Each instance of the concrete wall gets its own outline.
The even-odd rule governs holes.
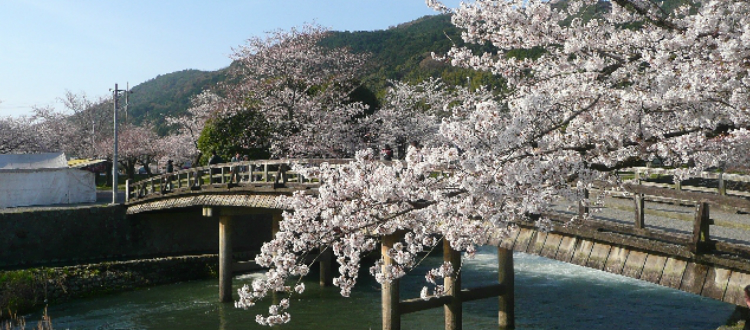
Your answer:
[[[125,216],[125,207],[111,206],[59,210],[10,213],[0,213],[0,269],[16,269],[38,266],[71,265],[108,260],[123,260],[194,254],[218,253],[218,219],[202,217],[201,208],[188,208],[165,213]],[[233,241],[236,252],[255,250],[271,238],[271,214],[236,217]]]
[[[60,168],[47,168],[43,169],[20,169],[0,170],[0,208],[39,205],[69,204],[96,202],[96,194],[95,177],[94,173],[78,169]]]

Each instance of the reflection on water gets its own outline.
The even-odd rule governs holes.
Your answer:
[[[723,324],[734,308],[728,304],[643,282],[529,255],[516,253],[515,261],[517,329],[661,329],[714,329]],[[260,302],[253,310],[239,310],[228,304],[217,303],[218,280],[206,280],[169,285],[95,298],[78,300],[50,307],[48,312],[56,329],[269,329],[255,323],[255,314],[267,312],[269,301]],[[357,287],[349,298],[341,298],[336,288],[319,288],[316,280],[306,281],[307,290],[303,295],[293,297],[290,309],[292,322],[278,328],[283,329],[380,329],[380,298],[379,285],[367,274],[362,274]],[[481,250],[474,260],[465,261],[464,286],[477,286],[492,283],[497,279],[495,249]],[[464,303],[464,329],[497,329],[497,298]],[[442,308],[405,315],[402,320],[403,329],[439,329],[443,327]],[[402,299],[418,297],[426,268],[440,263],[439,258],[431,257],[417,270],[405,279],[402,286]],[[238,287],[262,275],[250,274],[235,278],[234,284]],[[28,315],[26,320],[38,320],[39,314]]]

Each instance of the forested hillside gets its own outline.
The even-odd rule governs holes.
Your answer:
[[[129,101],[129,116],[134,124],[139,124],[145,121],[157,123],[160,133],[164,134],[166,130],[163,126],[163,116],[168,115],[174,115],[184,112],[190,105],[190,98],[204,90],[211,88],[224,79],[226,69],[215,71],[203,71],[190,69],[158,76],[132,88],[133,93]]]
[[[427,16],[383,30],[373,31],[335,31],[322,41],[322,45],[333,47],[348,47],[354,52],[369,52],[372,56],[369,74],[361,78],[364,88],[357,91],[363,95],[354,97],[365,100],[369,104],[377,103],[368,99],[368,95],[383,96],[389,79],[410,82],[418,82],[430,77],[440,77],[447,83],[455,85],[465,85],[469,83],[473,87],[484,85],[502,88],[502,82],[488,73],[457,68],[444,61],[434,60],[430,54],[445,54],[453,45],[462,46],[461,31],[451,24],[449,15]],[[138,124],[144,121],[155,123],[160,134],[164,134],[169,130],[164,124],[164,115],[177,115],[184,112],[189,106],[191,97],[206,89],[214,89],[217,83],[226,79],[226,69],[210,72],[195,70],[186,70],[162,75],[134,87],[129,109],[133,122]],[[583,14],[581,18],[588,20],[610,10],[611,3],[601,0],[597,6]],[[520,57],[533,57],[541,55],[539,48],[529,50],[516,50],[508,55]],[[660,1],[669,12],[686,0],[666,0]],[[563,9],[566,5],[566,0],[558,0],[552,5]],[[472,46],[478,52],[485,52],[489,46]],[[238,45],[227,45],[228,48]]]
[[[373,71],[365,78],[365,85],[378,95],[382,95],[387,80],[402,80],[410,82],[417,82],[429,77],[439,77],[448,83],[456,85],[466,84],[468,76],[474,86],[483,85],[496,85],[500,83],[487,74],[474,71],[464,70],[453,67],[447,62],[434,60],[430,54],[444,54],[454,45],[463,46],[461,31],[451,24],[449,15],[428,16],[384,30],[376,31],[342,32],[334,32],[323,41],[324,45],[335,47],[350,47],[353,52],[370,52],[373,56]],[[478,51],[483,49],[476,47]]]
[[[323,41],[323,45],[333,47],[349,46],[353,52],[368,52],[372,54],[370,73],[361,79],[365,87],[378,96],[382,95],[388,79],[414,81],[418,81],[430,76],[442,78],[452,84],[465,84],[469,76],[472,85],[477,86],[481,84],[497,84],[490,75],[453,68],[449,64],[431,59],[431,52],[438,54],[447,52],[454,42],[461,45],[460,31],[450,23],[450,18],[446,15],[429,16],[385,30],[353,32],[332,32],[330,36]],[[164,115],[176,115],[185,111],[190,105],[190,98],[205,89],[211,89],[226,78],[226,69],[210,72],[195,70],[187,70],[161,75],[132,88],[133,94],[130,100],[129,115],[136,124],[146,121],[154,122],[162,135],[167,131],[163,121]]]

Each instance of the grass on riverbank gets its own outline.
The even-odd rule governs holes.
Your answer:
[[[24,317],[19,317],[16,315],[11,315],[10,319],[0,322],[0,330],[22,330],[27,329],[26,326],[27,326],[26,321]],[[38,330],[53,330],[51,319],[47,313],[47,308],[45,308],[42,317],[42,319],[38,322],[36,327],[31,329]],[[0,313],[0,320],[2,317],[2,313]]]
[[[38,268],[24,270],[10,271],[0,272],[0,305],[3,311],[7,313],[4,317],[0,312],[0,319],[8,317],[12,317],[17,313],[25,313],[31,311],[40,304],[39,297],[39,292],[46,288],[41,287],[49,277],[49,270]]]

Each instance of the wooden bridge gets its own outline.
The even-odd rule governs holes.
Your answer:
[[[705,174],[703,180],[713,180],[713,188],[685,186],[679,183],[671,185],[626,184],[630,208],[615,215],[595,216],[583,221],[570,222],[571,217],[582,217],[591,210],[581,204],[572,212],[562,208],[555,212],[543,215],[555,223],[551,231],[540,230],[531,222],[518,223],[518,230],[508,239],[495,232],[490,244],[498,247],[499,284],[485,288],[461,289],[460,276],[446,278],[446,295],[426,300],[400,298],[398,280],[382,285],[383,329],[400,329],[400,319],[403,314],[441,307],[445,309],[446,329],[461,329],[461,302],[497,296],[499,300],[499,324],[501,328],[514,328],[512,251],[525,252],[658,284],[745,307],[742,290],[750,281],[750,223],[731,223],[734,214],[750,211],[750,200],[736,191],[727,193],[726,181],[750,181],[747,177]],[[286,196],[298,191],[315,194],[319,183],[318,178],[307,178],[291,170],[287,161],[270,160],[222,164],[179,171],[169,177],[161,176],[127,184],[126,203],[128,214],[168,210],[176,208],[201,206],[206,217],[219,216],[220,301],[232,301],[231,282],[231,225],[233,216],[250,213],[273,213],[274,231],[278,229],[281,211],[288,208],[278,196]],[[660,208],[656,202],[672,204],[692,211],[692,219],[686,228],[649,227],[649,220],[654,208]],[[721,238],[711,234],[712,228],[728,226],[741,233],[742,239]],[[321,263],[321,286],[331,283],[330,254],[318,258]],[[460,255],[444,243],[444,260],[459,265]],[[304,164],[342,164],[350,160],[299,160]],[[384,253],[398,239],[398,234],[382,238]],[[647,171],[651,174],[671,175],[663,170],[634,169],[632,173],[638,178],[640,172]],[[385,265],[392,262],[385,253]],[[609,189],[605,184],[598,189]]]

